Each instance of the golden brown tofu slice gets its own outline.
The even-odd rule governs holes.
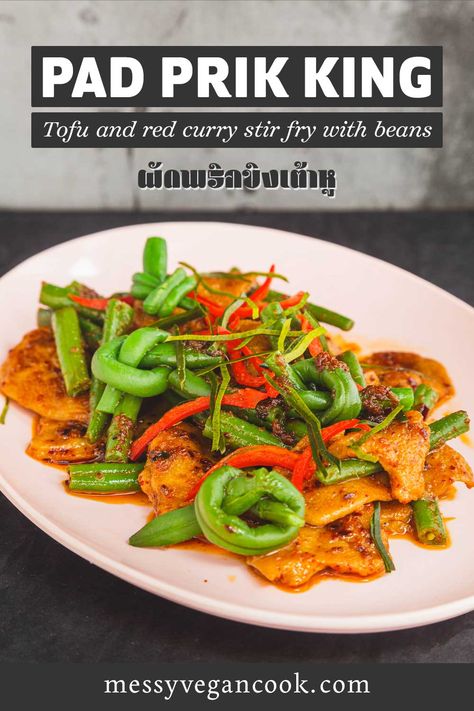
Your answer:
[[[53,420],[47,418],[39,417],[35,425],[32,439],[26,451],[28,455],[35,459],[56,464],[64,464],[97,460],[103,453],[103,442],[91,444],[86,436],[86,426],[80,423],[68,422]]]
[[[304,493],[306,504],[305,519],[308,524],[314,526],[324,526],[357,510],[366,504],[376,501],[388,501],[392,498],[390,489],[384,475],[377,475],[348,481],[328,486],[316,484],[315,487]]]
[[[413,513],[410,504],[402,504],[396,501],[389,501],[381,504],[381,526],[386,535],[391,536],[402,536],[408,534],[413,533]]]
[[[186,423],[182,423],[160,433],[151,442],[148,451],[146,464],[140,475],[139,480],[142,489],[149,498],[156,513],[161,514],[174,509],[183,507],[189,503],[188,495],[192,487],[199,479],[214,463],[211,455],[208,441],[204,439],[196,428]]]
[[[40,328],[27,333],[18,345],[11,349],[0,370],[0,391],[23,407],[31,410],[44,417],[69,422],[87,422],[89,417],[88,394],[73,398],[67,395],[57,357],[53,333],[50,328]]]
[[[381,384],[391,387],[410,387],[415,388],[422,383],[431,386],[438,394],[439,398],[436,407],[446,401],[454,395],[454,387],[446,370],[442,364],[435,360],[423,357],[417,354],[408,352],[386,351],[388,352],[378,352],[363,358],[364,362],[375,365],[383,366],[383,369],[376,370]]]
[[[250,291],[255,285],[255,279],[251,274],[245,277],[238,276],[239,272],[235,271],[236,276],[207,276],[203,280],[205,285],[216,291],[226,292],[232,296],[210,292],[203,284],[198,285],[197,293],[201,296],[209,300],[218,305],[226,307],[239,296]]]
[[[429,450],[429,428],[424,423],[421,413],[414,411],[406,413],[406,421],[396,421],[380,432],[373,435],[361,447],[362,451],[377,458],[381,466],[389,474],[392,497],[404,504],[423,496],[425,488],[423,472],[425,460]],[[328,450],[333,454],[341,459],[357,456],[350,447],[351,443],[359,438],[360,434],[350,434],[335,438]]]
[[[447,496],[451,493],[451,488],[454,482],[458,481],[463,483],[469,488],[474,487],[474,475],[471,468],[462,455],[447,445],[445,445],[427,455],[425,464],[424,473],[427,494],[441,498]]]
[[[290,587],[300,587],[309,582],[314,575],[325,570],[331,570],[340,574],[364,577],[378,575],[384,572],[383,562],[370,536],[370,519],[373,512],[373,506],[369,504],[358,511],[321,528],[306,526],[300,531],[297,539],[285,548],[264,556],[255,556],[247,559],[247,563],[270,581]]]

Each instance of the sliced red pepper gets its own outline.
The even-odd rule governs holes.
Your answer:
[[[88,308],[101,311],[106,310],[110,298],[116,298],[114,297],[105,298],[95,297],[92,298],[82,297],[71,293],[67,295],[71,300],[80,305]],[[132,306],[134,305],[134,297],[130,295],[126,295],[117,297],[115,297],[119,300],[124,302]]]
[[[323,349],[319,336],[310,343],[308,348],[310,353],[312,357],[316,357],[320,353],[324,350]],[[306,317],[301,314],[297,315],[297,317],[301,324],[302,331],[307,333],[311,331],[313,327]]]
[[[309,445],[298,458],[296,465],[294,466],[291,481],[294,486],[301,492],[303,489],[304,481],[314,472],[315,468],[311,448]]]
[[[280,394],[278,390],[276,390],[265,378],[265,382],[264,386],[267,393],[267,396],[271,398],[275,398]]]
[[[279,302],[283,310],[284,310],[297,305],[303,300],[307,293],[308,292],[300,291],[294,295],[287,298]]]
[[[263,375],[253,375],[248,369],[245,361],[238,361],[230,364],[231,369],[234,380],[239,384],[247,387],[251,387],[255,388],[260,387],[265,384],[266,381]],[[233,359],[240,357],[240,351],[229,351],[229,356]]]
[[[134,306],[135,300],[133,296],[131,295],[126,295],[118,297],[120,301],[126,303],[131,306]]]
[[[210,397],[200,397],[192,401],[183,403],[173,408],[166,413],[155,423],[149,427],[145,431],[132,445],[130,454],[130,458],[133,462],[143,453],[148,445],[158,433],[167,429],[189,417],[204,411],[210,408]],[[254,409],[260,401],[267,398],[267,394],[248,388],[223,396],[222,405]]]
[[[304,482],[312,476],[316,469],[316,466],[312,456],[312,451],[309,445],[300,456],[298,462],[294,467],[291,481],[298,490],[302,491]],[[326,443],[336,435],[348,429],[357,429],[367,431],[371,428],[364,423],[362,423],[357,419],[352,419],[339,422],[322,429],[321,432],[323,440]]]
[[[251,294],[250,299],[255,302],[261,301],[265,298],[268,293],[273,277],[269,275],[261,286],[260,286]],[[275,272],[275,266],[273,263],[269,269],[269,273],[272,274]]]
[[[71,293],[67,295],[71,300],[80,305],[89,308],[96,310],[106,310],[109,299],[96,297],[97,298],[91,298],[81,297]]]
[[[365,431],[369,431],[370,427],[365,423],[361,423],[359,419],[351,419],[347,420],[344,420],[324,428],[321,431],[322,438],[325,443],[331,439],[338,434],[348,429],[357,429]]]
[[[271,467],[278,466],[291,471],[300,459],[300,454],[275,445],[259,445],[257,446],[249,446],[238,449],[223,458],[207,471],[196,483],[190,491],[187,497],[188,500],[194,498],[205,479],[216,470],[225,465],[231,465],[235,467],[240,468],[259,466],[266,466]]]

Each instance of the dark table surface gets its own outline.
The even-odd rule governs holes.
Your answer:
[[[428,627],[391,633],[363,635],[322,635],[286,632],[248,626],[211,617],[179,606],[135,588],[88,563],[52,540],[21,515],[5,498],[0,498],[1,535],[0,540],[0,661],[217,661],[466,662],[474,660],[474,613]],[[474,300],[472,269],[474,262],[474,213],[261,213],[217,214],[175,213],[0,213],[0,268],[2,273],[29,256],[47,247],[84,234],[125,224],[166,220],[218,220],[270,226],[320,237],[379,257],[420,275],[472,304]]]

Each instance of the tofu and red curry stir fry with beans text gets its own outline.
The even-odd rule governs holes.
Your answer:
[[[353,325],[351,319],[312,302],[308,292],[292,293],[273,264],[266,271],[201,273],[185,261],[169,274],[166,240],[151,236],[144,246],[142,271],[134,273],[128,290],[105,298],[84,284],[73,282],[66,287],[42,283],[37,327],[10,351],[1,369],[2,394],[37,414],[33,434],[27,453],[35,459],[67,467],[69,492],[97,496],[144,492],[153,507],[154,517],[128,540],[132,546],[157,548],[199,539],[202,550],[218,548],[235,555],[266,579],[285,588],[300,589],[326,575],[372,578],[396,569],[388,545],[391,537],[408,536],[427,547],[446,546],[448,537],[439,502],[453,496],[455,481],[474,487],[473,473],[464,458],[447,443],[469,429],[467,412],[459,411],[437,418],[434,411],[455,393],[448,374],[440,362],[408,352],[365,353],[342,337]]]

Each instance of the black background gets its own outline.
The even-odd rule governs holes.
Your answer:
[[[0,661],[145,662],[209,661],[222,662],[471,662],[474,658],[474,613],[453,620],[413,630],[367,635],[317,635],[257,628],[214,618],[176,605],[135,588],[89,564],[46,536],[1,496],[0,503],[1,536],[0,541]],[[0,213],[0,262],[3,272],[39,250],[76,236],[125,224],[166,220],[216,220],[264,225],[317,236],[381,257],[430,280],[472,304],[474,300],[472,269],[474,262],[474,213],[249,213],[164,213],[82,213],[70,214]],[[453,333],[439,337],[456,337]]]

